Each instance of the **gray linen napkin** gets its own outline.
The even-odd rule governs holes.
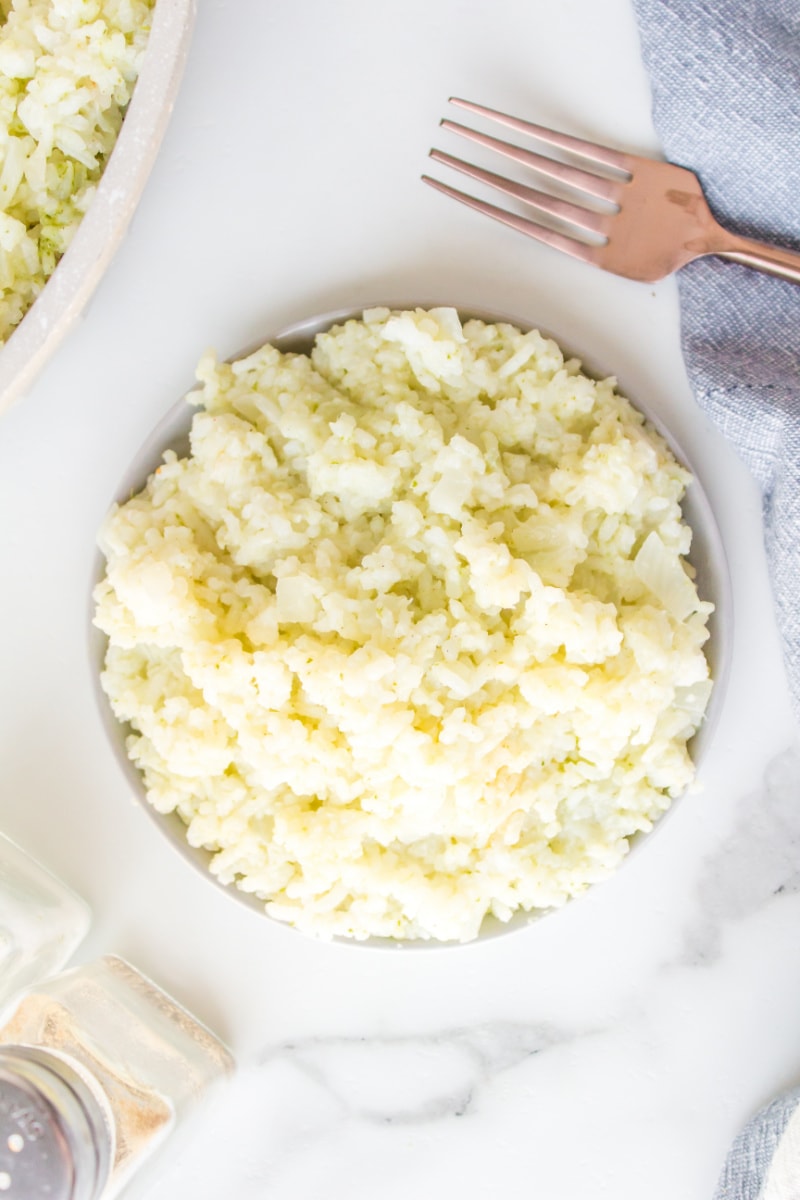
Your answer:
[[[716,217],[733,232],[800,249],[800,0],[633,0],[639,23],[643,55],[652,83],[655,122],[667,159],[697,171]],[[738,449],[762,488],[766,547],[789,680],[796,712],[800,715],[800,287],[712,258],[693,263],[678,273],[684,358],[698,402]],[[800,1195],[800,1089],[780,1097],[754,1117],[734,1141],[718,1184],[715,1200],[797,1200]]]
[[[734,232],[800,250],[800,0],[632,0],[638,17],[644,61],[651,77],[655,123],[667,159],[697,171],[715,216]],[[678,273],[684,358],[698,402],[732,442],[752,470],[762,489],[767,554],[795,712],[800,716],[800,287],[711,257],[690,265]]]
[[[800,1089],[796,1089],[778,1098],[754,1116],[735,1139],[717,1187],[714,1200],[797,1200],[800,1187]]]

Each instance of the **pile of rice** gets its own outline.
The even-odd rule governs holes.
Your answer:
[[[39,294],[67,248],[88,207],[120,129],[145,50],[155,0],[0,0],[0,269],[0,341],[5,341]]]
[[[679,506],[690,477],[610,379],[596,383],[540,333],[460,319],[453,309],[396,313],[377,308],[319,337],[310,359],[266,347],[231,365],[202,359],[188,459],[170,452],[143,492],[112,512],[101,534],[107,574],[96,590],[96,622],[109,638],[103,684],[119,721],[131,723],[127,752],[144,774],[149,802],[160,812],[181,814],[190,844],[213,851],[212,872],[265,900],[271,915],[321,937],[472,940],[488,914],[506,922],[516,910],[548,910],[609,875],[625,856],[631,835],[648,829],[694,776],[686,745],[702,718],[711,687],[703,647],[711,604],[700,601],[684,557],[692,540]]]

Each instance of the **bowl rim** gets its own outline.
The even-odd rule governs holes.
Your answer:
[[[71,242],[37,298],[0,348],[0,414],[24,397],[42,368],[78,321],[126,232],[153,167],[171,115],[186,64],[196,11],[196,0],[156,0],[149,36],[140,71],[117,138],[91,202]]]
[[[714,685],[705,717],[689,743],[698,773],[716,733],[727,692],[731,666],[734,615],[731,575],[720,528],[692,457],[651,407],[630,395],[616,374],[605,370],[590,356],[579,355],[566,340],[536,321],[477,307],[430,300],[383,302],[344,307],[294,321],[226,358],[226,362],[238,361],[268,343],[287,353],[307,353],[317,335],[349,319],[360,319],[365,311],[380,308],[398,311],[454,307],[463,322],[474,319],[496,324],[509,324],[525,332],[535,330],[556,342],[566,359],[577,358],[584,373],[596,380],[612,377],[618,380],[616,391],[637,409],[664,439],[676,459],[693,475],[680,509],[691,509],[692,549],[687,559],[691,562],[699,538],[709,556],[708,564],[695,564],[702,590],[710,595],[716,607],[709,620],[709,636],[705,649]],[[360,940],[338,936],[322,940],[272,916],[265,908],[265,901],[233,884],[222,883],[209,869],[213,852],[188,845],[185,822],[175,813],[161,814],[147,801],[141,774],[125,753],[124,740],[129,728],[116,720],[100,681],[108,639],[94,624],[94,589],[104,575],[105,557],[97,543],[93,559],[88,600],[88,644],[93,695],[109,745],[138,804],[182,859],[225,894],[286,930],[314,940],[343,946],[387,950],[438,950],[476,946],[532,926],[545,917],[554,916],[614,878],[635,851],[648,844],[687,794],[686,790],[674,798],[649,831],[630,836],[628,853],[613,874],[555,908],[514,913],[508,923],[487,916],[477,936],[469,941],[372,937]],[[190,400],[200,387],[196,382],[166,411],[131,459],[106,512],[142,489],[166,450],[188,444],[189,429],[196,410]]]

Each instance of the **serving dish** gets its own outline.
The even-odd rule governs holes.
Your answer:
[[[12,334],[0,348],[0,414],[26,394],[33,381],[80,316],[124,236],[156,158],[175,101],[187,57],[197,0],[157,0],[148,42],[139,76],[115,145],[90,206],[71,243],[36,300]]]
[[[723,699],[729,664],[732,623],[729,575],[719,531],[692,459],[664,427],[657,414],[633,397],[632,402],[664,437],[676,458],[691,470],[694,478],[683,504],[684,517],[694,532],[690,561],[696,570],[700,595],[714,603],[716,609],[709,623],[708,659],[715,684],[706,718],[690,744],[695,764],[701,763],[711,742]],[[127,756],[124,743],[130,730],[116,720],[99,682],[106,651],[106,636],[90,623],[91,671],[100,712],[111,747],[135,796],[177,851],[207,878],[246,905],[267,916],[263,900],[221,883],[208,871],[212,853],[188,845],[183,821],[174,813],[164,817],[148,804],[140,773]],[[115,499],[121,502],[141,490],[150,474],[160,465],[165,450],[173,450],[180,458],[189,453],[189,431],[195,410],[182,398],[155,428],[135,456],[118,487]],[[362,316],[363,308],[314,316],[265,338],[283,352],[308,353],[317,334],[349,318]],[[514,930],[545,914],[517,912],[507,924],[487,917],[479,934],[483,938]],[[506,315],[474,310],[459,310],[462,320],[477,318],[487,322],[507,322],[524,330],[542,326]],[[455,943],[403,942],[373,937],[357,945],[406,946],[450,945]],[[585,372],[595,378],[606,378],[609,373],[579,354]],[[98,550],[92,575],[92,589],[104,575],[105,559]],[[571,357],[575,351],[557,332],[546,330]],[[436,303],[388,304],[390,308],[439,307]],[[631,840],[631,849],[641,846],[651,834],[636,834]],[[241,358],[255,348],[250,347],[233,358]],[[632,398],[621,384],[620,391]]]

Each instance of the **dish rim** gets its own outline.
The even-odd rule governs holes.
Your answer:
[[[615,373],[603,370],[593,358],[577,354],[568,342],[539,322],[473,306],[433,301],[371,303],[334,310],[295,321],[227,358],[228,363],[241,359],[268,343],[285,352],[306,353],[317,335],[349,319],[360,319],[369,309],[384,308],[394,311],[454,307],[463,323],[472,318],[495,324],[509,324],[526,333],[534,329],[555,341],[566,358],[578,358],[583,372],[595,380],[613,377],[618,380],[616,391],[630,402],[662,436],[677,460],[691,472],[692,478],[680,508],[692,530],[692,550],[687,558],[697,571],[700,594],[716,604],[709,621],[709,636],[705,649],[714,685],[704,721],[689,742],[697,776],[713,741],[724,704],[730,674],[734,615],[731,577],[721,532],[694,460],[653,409],[630,395]],[[555,908],[525,912],[518,909],[507,923],[487,916],[477,936],[468,942],[421,939],[315,937],[266,912],[265,901],[233,884],[222,883],[209,869],[213,852],[190,846],[186,838],[186,825],[176,813],[161,814],[146,799],[142,776],[125,751],[124,740],[130,729],[116,719],[100,682],[108,639],[94,624],[93,591],[104,575],[105,558],[98,545],[95,550],[89,593],[89,642],[92,689],[106,737],[138,804],[182,858],[215,887],[276,925],[311,939],[339,945],[388,950],[429,950],[473,946],[519,931],[560,912],[615,877],[634,853],[649,843],[686,796],[687,789],[674,799],[649,831],[632,834],[625,858],[611,875]],[[200,388],[197,383],[166,411],[132,458],[106,511],[140,491],[168,448],[186,453],[191,422],[197,409],[189,403],[189,397]],[[708,553],[708,561],[693,563],[693,551]],[[687,506],[695,518],[686,517]]]
[[[156,0],[151,28],[140,71],[117,138],[91,202],[68,247],[37,298],[0,348],[0,414],[22,399],[52,355],[78,322],[126,233],[152,169],[171,116],[187,60],[196,10],[196,0]]]

